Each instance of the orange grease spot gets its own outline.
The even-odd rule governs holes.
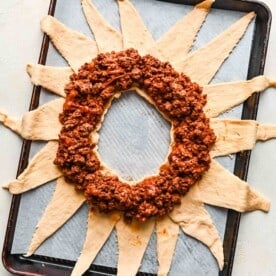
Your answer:
[[[119,220],[120,219],[120,215],[117,213],[113,213],[111,216],[111,220],[115,222]]]
[[[169,236],[169,234],[166,228],[164,228],[158,232],[159,234],[165,236]]]
[[[137,235],[134,239],[130,241],[130,244],[133,246],[141,246],[142,245],[142,241],[139,235]]]
[[[133,221],[130,226],[132,231],[135,232],[139,231],[140,229],[140,225],[137,223]]]

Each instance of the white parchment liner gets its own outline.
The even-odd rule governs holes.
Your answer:
[[[170,126],[153,107],[133,92],[122,95],[120,99],[115,100],[107,114],[100,132],[99,152],[103,160],[123,177],[128,178],[138,179],[147,174],[155,173],[158,167],[163,161],[167,153],[170,140],[169,135]],[[12,253],[22,253],[26,252],[36,225],[52,195],[55,183],[51,183],[22,195],[12,250]],[[42,255],[72,260],[76,260],[81,250],[83,240],[85,235],[87,206],[84,206],[66,225],[50,238],[38,249],[36,253]],[[210,252],[205,246],[181,233],[177,245],[170,275],[182,275],[183,271],[187,271],[187,275],[214,275],[218,270],[216,262]],[[193,7],[150,0],[131,0],[140,13],[155,39],[159,38],[168,28]],[[222,82],[246,79],[254,26],[254,22],[252,22],[243,39],[222,67],[212,82]],[[243,15],[241,12],[227,11],[212,9],[206,21],[199,34],[194,49],[204,45]],[[90,36],[92,36],[82,13],[79,0],[57,0],[55,16],[67,25]],[[116,267],[117,256],[115,232],[113,233],[94,263],[102,265]],[[93,0],[95,4],[110,23],[119,30],[119,20],[116,1],[112,0]],[[155,244],[155,235],[153,235],[143,260],[141,271],[157,273],[157,266]],[[223,239],[227,212],[221,208],[207,207],[221,236]],[[54,48],[50,47],[46,64],[62,66],[67,63],[58,55]],[[226,118],[241,118],[241,106],[221,115]],[[233,170],[234,158],[225,157],[219,160],[228,170]],[[54,96],[42,92],[40,104],[50,101]],[[41,144],[33,143],[31,156],[41,147]]]

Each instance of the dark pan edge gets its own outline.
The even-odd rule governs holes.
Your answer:
[[[75,262],[36,255],[32,257],[26,258],[18,254],[11,254],[12,242],[15,229],[17,215],[20,203],[20,195],[18,196],[13,196],[10,211],[2,255],[3,264],[8,271],[14,274],[21,275],[50,275],[70,275],[71,269]],[[258,1],[222,0],[218,0],[214,3],[213,8],[218,8],[245,12],[254,11],[257,13],[257,21],[253,40],[259,42],[252,45],[248,74],[248,79],[263,73],[270,29],[271,21],[271,13],[268,7],[264,4]],[[224,245],[225,265],[223,270],[218,275],[231,275],[241,214],[229,209],[227,217],[226,228],[224,238]],[[234,172],[237,176],[246,180],[250,158],[250,150],[237,155]],[[255,119],[257,114],[259,94],[256,94],[245,102],[242,115],[242,119]],[[23,140],[17,175],[21,173],[27,165],[31,141]],[[117,273],[115,268],[96,266],[92,265],[89,271],[83,275],[113,275]],[[45,64],[48,50],[49,41],[48,37],[44,34],[38,64]],[[39,105],[40,87],[34,86],[29,109],[34,109]],[[158,0],[161,1],[196,5],[194,4],[202,1],[188,0]],[[53,16],[57,0],[51,0],[48,13]],[[153,274],[143,273],[139,272],[138,275],[145,276]]]
[[[256,1],[242,1],[245,3],[253,4],[254,9],[251,9],[257,13],[257,15],[253,39],[254,43],[252,45],[247,80],[259,75],[263,74],[264,70],[267,50],[272,17],[271,12],[266,4]],[[230,276],[232,273],[239,228],[241,213],[232,210],[228,210],[227,220],[226,225],[223,246],[224,244],[224,259],[225,263],[224,268],[219,274],[221,276]],[[249,166],[251,151],[245,151],[237,154],[234,171],[234,174],[242,179],[246,180]],[[242,114],[242,119],[251,119],[255,120],[257,116],[258,106],[260,94],[258,93],[251,96],[244,104]]]
[[[38,275],[36,274],[30,273],[22,267],[18,263],[18,259],[17,255],[12,255],[11,251],[13,239],[16,223],[16,218],[18,213],[20,202],[20,195],[14,195],[12,198],[10,210],[6,232],[2,254],[2,261],[5,268],[10,272],[14,274],[21,275]],[[23,139],[17,172],[17,176],[27,167],[29,154],[31,145],[31,141]],[[38,61],[39,64],[45,64],[47,56],[49,44],[49,38],[44,33],[43,37],[40,53]],[[41,88],[40,86],[34,86],[33,89],[29,107],[29,110],[32,110],[38,107]],[[56,4],[56,0],[51,0],[48,11],[48,15],[54,15],[55,8]]]

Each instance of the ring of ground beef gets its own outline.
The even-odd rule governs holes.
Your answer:
[[[90,63],[84,64],[77,73],[72,75],[68,84],[65,88],[66,98],[63,111],[60,115],[60,120],[63,126],[59,138],[59,145],[55,163],[61,170],[66,179],[75,184],[76,188],[82,191],[93,208],[97,208],[104,213],[116,210],[124,213],[125,219],[129,220],[136,219],[140,221],[145,221],[151,217],[162,216],[172,211],[175,205],[180,204],[181,196],[185,195],[191,186],[197,182],[209,167],[210,161],[209,151],[215,140],[215,136],[203,111],[206,102],[206,98],[198,84],[192,82],[187,76],[174,70],[169,63],[160,61],[150,55],[140,56],[136,50],[130,49],[123,51],[100,54]],[[94,150],[96,145],[91,138],[91,133],[96,131],[104,114],[115,94],[129,89],[136,85],[145,92],[159,111],[171,121],[173,132],[173,140],[170,153],[167,162],[159,168],[159,175],[148,177],[133,185],[122,182],[119,177],[105,175],[102,171],[102,166]]]

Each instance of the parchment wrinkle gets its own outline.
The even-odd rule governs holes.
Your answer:
[[[235,48],[239,41],[243,36],[248,26],[251,21],[255,16],[255,12],[250,12],[235,23],[210,42],[203,47],[193,52],[184,59],[184,60],[180,58],[178,62],[174,64],[175,69],[186,74],[194,81],[202,85],[208,84],[212,79],[226,58],[230,55],[231,51]]]
[[[62,175],[60,170],[55,166],[53,162],[55,158],[58,146],[58,143],[55,141],[50,141],[35,155],[27,167],[18,177],[18,178],[8,183],[3,185],[3,187],[8,189],[10,193],[15,194],[19,194],[28,191],[46,183],[59,177]]]
[[[71,218],[85,201],[85,198],[82,193],[76,191],[73,185],[66,182],[64,178],[62,177],[57,180],[57,182],[54,193],[37,226],[30,245],[27,252],[25,256],[29,256],[33,254],[38,247],[49,237],[53,234],[61,227],[65,224],[65,222]]]

